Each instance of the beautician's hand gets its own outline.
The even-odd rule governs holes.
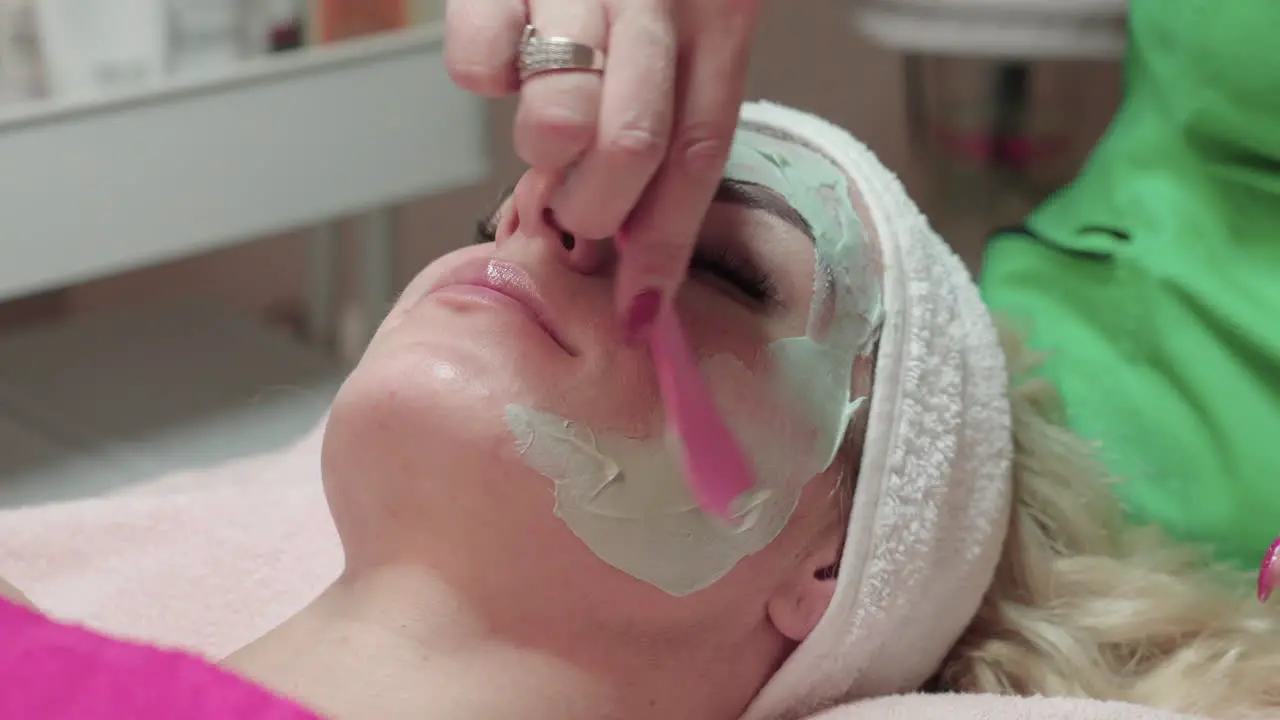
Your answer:
[[[616,299],[626,332],[633,336],[651,322],[662,300],[670,298],[683,280],[698,231],[723,172],[743,96],[750,43],[754,35],[761,0],[449,0],[447,16],[446,57],[450,73],[464,89],[493,96],[521,92],[515,127],[515,150],[535,170],[553,176],[559,188],[548,202],[554,223],[577,238],[588,254],[604,255],[591,239],[613,237],[626,222],[628,248],[617,270]],[[533,25],[542,37],[564,37],[606,52],[606,72],[564,71],[534,75],[521,86],[516,68],[518,48],[526,22]]]

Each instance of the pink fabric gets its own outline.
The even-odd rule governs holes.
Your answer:
[[[327,510],[319,478],[319,428],[294,448],[205,470],[179,473],[114,496],[0,513],[0,576],[12,581],[39,607],[59,618],[85,623],[96,630],[165,646],[183,647],[213,658],[223,657],[266,632],[302,607],[336,578],[342,567],[341,548]],[[817,716],[822,720],[1174,720],[1177,716],[1126,705],[1088,701],[967,695],[906,695],[852,703]],[[10,683],[9,669],[0,664],[0,691]],[[0,704],[0,717],[20,719],[21,715]]]
[[[110,635],[193,651],[218,660],[262,635],[306,605],[340,574],[343,562],[340,544],[329,514],[320,481],[319,460],[321,432],[318,428],[294,447],[278,453],[236,461],[218,468],[176,474],[119,494],[53,505],[0,512],[0,573],[46,613],[58,619],[77,622]]]
[[[10,720],[151,720],[235,718],[245,720],[316,720],[318,716],[191,655],[116,641],[77,627],[55,623],[37,613],[0,599],[0,686],[0,717]]]
[[[991,695],[965,694],[916,694],[893,696],[852,703],[814,716],[813,720],[986,720],[1208,720],[1192,716],[1175,714],[1123,703],[1064,698],[1027,698]]]

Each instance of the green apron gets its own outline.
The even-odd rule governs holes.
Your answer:
[[[1280,218],[1280,0],[1132,0],[1125,98],[1115,120],[1077,180],[1035,211],[1020,230],[997,234],[987,246],[981,280],[984,297],[996,312],[1029,329],[1031,346],[1049,353],[1043,372],[1059,387],[1072,428],[1097,444],[1104,462],[1123,481],[1117,490],[1135,521],[1157,523],[1179,538],[1206,544],[1221,558],[1253,570],[1280,529]]]

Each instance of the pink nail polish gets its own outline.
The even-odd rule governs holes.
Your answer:
[[[1263,559],[1258,578],[1257,596],[1260,602],[1267,602],[1276,587],[1280,582],[1275,576],[1280,569],[1280,537],[1272,543]]]
[[[626,314],[624,321],[624,334],[625,342],[630,346],[637,346],[654,322],[661,307],[661,294],[655,289],[647,289],[640,292],[633,300]]]

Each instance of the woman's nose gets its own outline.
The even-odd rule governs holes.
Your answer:
[[[556,179],[530,170],[521,179],[514,192],[516,227],[511,228],[513,235],[518,234],[532,241],[554,244],[553,250],[557,258],[573,271],[587,275],[603,274],[609,271],[614,261],[613,243],[609,240],[592,240],[576,237],[562,229],[549,205],[556,186]]]
[[[561,255],[567,266],[579,273],[593,275],[604,273],[613,262],[613,244],[611,240],[591,240],[578,238],[559,227],[550,209],[545,209],[544,214],[544,222],[557,234],[562,251]]]

